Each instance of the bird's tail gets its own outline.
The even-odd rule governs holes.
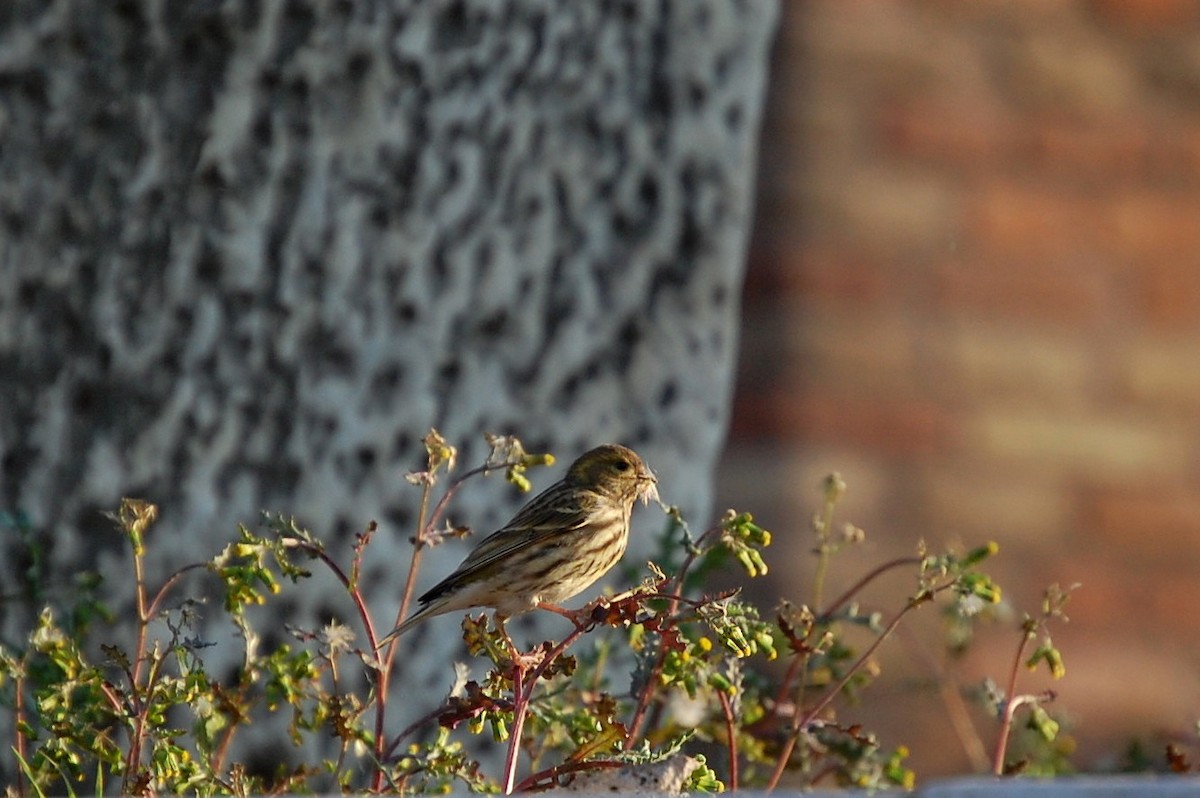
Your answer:
[[[445,611],[444,602],[434,602],[420,609],[376,642],[376,650],[380,649],[426,619]]]

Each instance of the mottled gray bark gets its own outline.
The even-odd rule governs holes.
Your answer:
[[[401,477],[422,463],[420,437],[432,425],[463,446],[464,463],[483,457],[483,431],[512,433],[567,460],[596,443],[619,440],[637,448],[660,474],[663,496],[703,523],[729,406],[743,252],[750,224],[755,147],[775,4],[771,0],[350,2],[173,2],[169,0],[16,0],[0,12],[0,510],[25,513],[41,539],[51,580],[94,566],[127,588],[125,552],[101,513],[127,494],[155,501],[163,510],[150,542],[152,575],[211,554],[261,508],[289,512],[336,548],[374,517],[383,525],[366,573],[381,614],[399,595],[418,495]],[[485,531],[520,500],[497,479],[465,494],[454,519]],[[346,609],[329,584],[287,600],[288,622],[314,627]],[[424,583],[445,572],[466,550],[445,545],[430,559]],[[28,563],[23,543],[6,534],[4,559],[12,571]]]

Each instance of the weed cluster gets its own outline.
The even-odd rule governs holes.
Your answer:
[[[447,677],[448,696],[405,730],[391,727],[391,668],[403,638],[376,650],[379,637],[407,615],[424,550],[464,531],[444,524],[450,501],[468,479],[498,471],[527,491],[529,470],[554,458],[526,453],[515,437],[490,437],[491,453],[483,464],[451,478],[457,452],[435,431],[426,438],[427,468],[409,476],[422,494],[407,583],[396,615],[382,624],[372,617],[360,583],[363,559],[377,530],[369,523],[348,551],[334,552],[290,517],[266,515],[257,531],[241,526],[235,539],[207,562],[188,564],[157,584],[144,572],[145,545],[158,510],[149,503],[126,498],[112,517],[128,544],[136,615],[134,640],[93,644],[108,616],[90,588],[65,605],[46,609],[24,640],[0,647],[0,700],[12,715],[12,795],[42,794],[117,784],[124,795],[185,791],[205,795],[311,791],[440,792],[456,788],[505,793],[548,788],[579,777],[684,762],[670,788],[710,792],[750,785],[768,788],[833,783],[875,788],[914,785],[904,746],[886,750],[870,730],[838,721],[839,699],[861,695],[874,676],[878,647],[910,613],[938,601],[948,619],[952,645],[964,646],[976,621],[1000,600],[1000,588],[979,568],[997,549],[990,543],[963,553],[926,551],[880,565],[831,602],[823,598],[829,559],[862,539],[861,529],[834,525],[834,510],[846,487],[836,475],[826,479],[822,507],[813,520],[815,561],[810,602],[760,610],[737,592],[709,592],[710,575],[736,562],[750,579],[766,573],[771,536],[746,513],[727,512],[713,527],[695,535],[675,508],[668,508],[662,547],[641,583],[623,594],[598,598],[572,614],[570,633],[514,655],[490,618],[467,616],[462,625],[467,652],[487,663],[486,675],[470,680],[462,667]],[[1040,614],[1025,619],[1003,689],[991,686],[989,699],[997,721],[990,768],[999,773],[1023,767],[1063,768],[1062,757],[1051,754],[1060,728],[1044,707],[1052,694],[1018,695],[1016,681],[1022,665],[1062,675],[1062,658],[1050,639],[1046,624],[1061,616],[1067,592],[1052,587]],[[314,567],[328,569],[344,587],[348,619],[309,629],[292,629],[292,640],[266,651],[246,612],[311,576]],[[284,772],[256,774],[234,756],[234,739],[257,715],[288,712],[291,743],[316,735],[336,740],[337,755]],[[185,574],[206,573],[221,587],[224,611],[244,645],[236,678],[217,680],[206,667],[194,596],[181,595]],[[913,574],[913,591],[890,616],[862,611],[856,597],[880,575],[902,569]],[[493,777],[468,752],[467,739],[486,731],[505,752],[503,770]],[[1007,747],[1019,712],[1043,743],[1041,751],[1008,760]],[[846,632],[866,628],[874,637],[860,652]]]

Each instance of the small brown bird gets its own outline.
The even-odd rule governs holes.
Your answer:
[[[419,598],[421,608],[379,641],[380,647],[430,617],[457,610],[478,607],[494,607],[501,629],[505,618],[537,608],[558,609],[556,605],[580,593],[609,571],[622,557],[627,545],[632,506],[639,497],[645,503],[658,498],[656,477],[634,451],[621,445],[603,445],[586,452],[570,465],[564,477],[528,502],[506,525],[479,542],[455,571]]]

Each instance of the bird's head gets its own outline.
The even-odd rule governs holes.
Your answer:
[[[583,454],[570,465],[564,480],[573,486],[587,488],[614,499],[632,501],[640,498],[647,504],[651,499],[658,500],[657,479],[638,454],[629,448],[614,443],[597,447]]]

